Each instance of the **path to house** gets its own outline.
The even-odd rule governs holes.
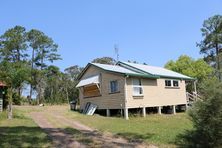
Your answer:
[[[48,107],[43,109],[43,110],[35,112],[31,112],[30,115],[33,120],[45,131],[52,140],[55,147],[109,147],[143,147],[154,147],[152,146],[148,146],[144,144],[138,143],[128,143],[128,141],[127,140],[122,138],[116,137],[109,133],[103,133],[99,132],[96,130],[86,126],[80,123],[74,119],[66,116],[63,116],[66,108]]]

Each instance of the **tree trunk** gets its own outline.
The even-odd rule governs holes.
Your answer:
[[[28,100],[29,98],[28,102],[29,100],[29,104],[31,104],[32,96],[33,90],[33,86],[34,85],[30,84],[30,94]]]
[[[30,105],[31,103],[31,102],[33,91],[33,83],[32,85],[33,81],[33,73],[34,65],[34,61],[35,53],[33,48],[32,52],[32,56],[31,67],[31,77],[30,90],[29,103]]]
[[[20,56],[21,56],[19,48],[15,49],[17,50],[17,60],[19,63],[21,59]]]
[[[17,88],[17,91],[18,95],[20,101],[21,98],[22,90],[22,86],[20,86]]]
[[[53,87],[51,86],[50,101],[51,105],[53,101],[54,100],[53,95]]]
[[[68,104],[69,104],[69,98],[68,87],[66,85],[66,96]]]
[[[39,94],[40,92],[39,99],[39,103],[42,103],[43,98],[41,97],[43,97],[42,92],[42,82],[43,78],[41,77],[43,77],[41,74],[40,79],[40,86],[39,84],[40,88]],[[44,55],[44,49],[42,49],[41,62],[41,68],[40,66],[41,73],[43,69]]]
[[[12,119],[13,118],[12,113],[12,88],[8,88],[7,97],[9,102],[8,109],[8,119]]]
[[[12,103],[10,102],[8,106],[8,119],[12,119],[13,118],[12,113]]]
[[[218,76],[219,81],[221,81],[221,77],[222,79],[221,74],[220,61],[219,48],[217,43],[216,46],[216,64]]]
[[[17,62],[19,62],[21,61],[21,57],[19,56],[21,56],[19,47],[18,46],[16,50],[17,52],[17,60],[16,58]],[[21,83],[20,85],[17,89],[17,91],[19,99],[20,101],[21,95],[21,86],[22,88]]]

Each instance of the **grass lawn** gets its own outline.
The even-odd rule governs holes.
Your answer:
[[[14,109],[13,112],[14,117],[12,120],[8,120],[6,112],[0,113],[0,146],[1,148],[8,147],[51,147],[51,142],[45,133],[35,124],[33,120],[28,117],[26,113],[28,112],[28,110],[26,111]]]
[[[75,112],[69,111],[66,115],[70,117],[74,118],[84,124],[95,128],[101,131],[106,132],[110,132],[118,136],[122,136],[132,141],[135,141],[140,140],[145,142],[163,147],[167,146],[168,147],[175,146],[175,144],[174,143],[178,135],[182,133],[186,130],[188,130],[192,128],[192,124],[190,120],[188,119],[188,115],[185,113],[179,113],[176,115],[149,115],[148,114],[146,118],[140,117],[131,117],[129,121],[125,120],[121,118],[111,117],[105,117],[97,115],[91,116],[82,115],[82,114]]]

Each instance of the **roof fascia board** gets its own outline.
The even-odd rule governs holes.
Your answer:
[[[152,76],[144,74],[125,74],[128,76],[141,77],[145,78],[156,79],[161,78],[157,76]]]
[[[89,67],[91,64],[92,63],[88,63],[87,65],[79,75],[78,74],[77,80],[80,80],[85,72]]]
[[[178,77],[166,76],[160,75],[159,74],[160,78],[164,78],[175,79],[185,80],[194,81],[198,79],[194,78],[186,78]]]
[[[90,66],[93,66],[104,71],[112,73],[125,74],[125,73],[114,71],[108,70],[98,66],[92,63],[88,63],[86,67],[84,69],[80,74],[77,79],[78,80],[80,80],[83,75],[87,70]]]

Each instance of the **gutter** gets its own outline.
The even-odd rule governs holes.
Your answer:
[[[194,78],[185,78],[179,77],[165,76],[159,75],[160,78],[164,78],[175,79],[185,80],[190,81],[196,81],[198,79]]]
[[[131,76],[140,77],[146,78],[157,79],[161,77],[157,76],[152,76],[144,74],[133,74],[127,73],[124,75],[129,76]]]

